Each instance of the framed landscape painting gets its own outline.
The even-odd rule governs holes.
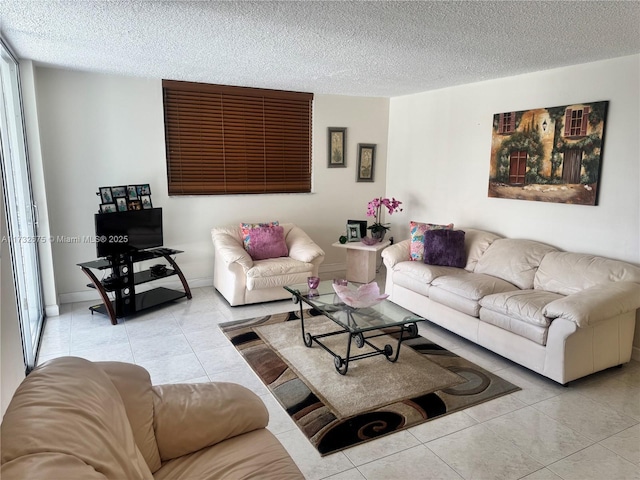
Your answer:
[[[597,205],[599,180],[602,166],[602,157],[608,101],[593,102],[494,114],[488,196],[502,198],[587,205]]]

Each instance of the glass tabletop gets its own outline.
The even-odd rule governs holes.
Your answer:
[[[321,281],[316,290],[310,290],[307,284],[297,284],[283,287],[288,291],[292,293],[298,300],[322,312],[336,323],[353,333],[358,333],[381,328],[397,326],[424,320],[425,319],[403,308],[388,300],[384,300],[380,303],[371,307],[361,308],[354,308],[345,304],[334,291],[332,281]],[[348,283],[349,287],[356,291],[358,285]]]

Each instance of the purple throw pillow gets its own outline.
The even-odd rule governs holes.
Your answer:
[[[431,265],[446,266],[462,268],[466,267],[465,238],[465,232],[461,230],[451,230],[442,229],[438,230],[429,230],[424,233],[424,263]]]
[[[288,249],[284,237],[284,230],[282,226],[272,226],[270,227],[264,227],[252,228],[249,233],[251,240],[248,251],[253,260],[260,260],[288,256]]]

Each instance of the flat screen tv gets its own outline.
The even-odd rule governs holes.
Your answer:
[[[96,214],[95,218],[97,257],[107,257],[162,246],[163,242],[162,208],[148,209]]]

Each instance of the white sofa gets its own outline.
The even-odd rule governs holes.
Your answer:
[[[384,249],[382,255],[387,271],[385,293],[390,295],[389,299],[434,323],[562,384],[604,369],[626,363],[630,360],[635,327],[636,311],[640,306],[640,268],[631,264],[592,255],[564,252],[545,244],[530,240],[501,238],[497,235],[479,230],[465,228],[466,268],[434,266],[410,260],[410,239]]]
[[[250,304],[290,298],[290,294],[282,286],[306,282],[308,276],[317,276],[320,263],[324,261],[325,253],[302,229],[291,223],[280,224],[283,228],[289,256],[254,261],[243,246],[242,234],[240,226],[215,227],[211,231],[215,254],[214,261],[214,286],[225,298],[231,306]]]

